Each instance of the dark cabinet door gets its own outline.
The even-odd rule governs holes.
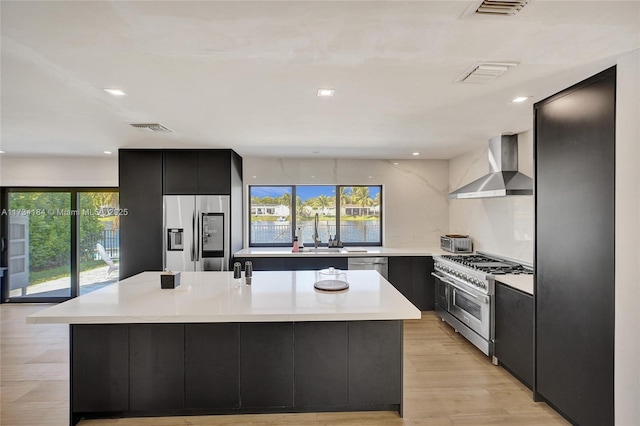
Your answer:
[[[197,194],[198,186],[198,151],[194,150],[183,151],[181,150],[169,150],[164,152],[164,195],[193,195]]]
[[[257,407],[292,407],[294,403],[293,395],[294,371],[294,354],[293,323],[241,323],[240,328],[240,353],[241,373],[240,382],[241,406],[245,408]]]
[[[614,424],[614,324],[615,302],[614,297],[615,275],[615,135],[616,71],[613,67],[535,105],[536,208],[536,361],[535,396],[544,398],[576,424],[587,425]]]
[[[295,407],[312,407],[348,406],[348,322],[300,322],[294,324],[295,348],[294,360],[295,370]]]
[[[389,281],[410,301],[419,309],[422,311],[434,310],[435,300],[435,281],[431,274],[433,270],[433,258],[424,256],[414,257],[406,257],[389,257]]]
[[[413,260],[412,274],[413,280],[412,295],[413,299],[412,302],[420,311],[430,311],[434,310],[435,304],[435,283],[434,278],[431,274],[433,271],[433,257],[414,257]]]
[[[232,175],[231,170],[232,164],[231,151],[227,150],[208,150],[206,151],[198,151],[197,172],[197,194],[204,195],[231,195],[231,181]]]
[[[388,281],[401,293],[409,300],[412,301],[413,297],[413,257],[388,257]]]
[[[71,325],[71,339],[73,343],[71,347],[71,378],[73,385],[71,393],[73,413],[87,412],[108,412],[129,411],[129,343],[128,324],[97,324],[95,325]]]
[[[174,409],[183,409],[185,404],[184,328],[184,324],[131,324],[130,332],[130,410],[141,412],[169,412]]]
[[[187,409],[211,409],[236,408],[240,405],[239,382],[239,337],[240,329],[239,324],[225,323],[213,323],[209,324],[185,324],[185,404]]]
[[[530,388],[533,384],[533,361],[534,349],[533,345],[534,319],[534,309],[533,296],[514,289],[496,281],[495,296],[495,355],[503,366]]]
[[[163,199],[162,187],[163,165],[162,151],[148,150],[119,150],[119,191],[120,207],[128,212],[120,216],[120,280],[144,271],[162,270],[162,251],[163,243],[162,239],[163,219],[162,215]]]
[[[353,405],[378,404],[402,404],[402,321],[353,321],[348,323],[349,329],[349,403]]]

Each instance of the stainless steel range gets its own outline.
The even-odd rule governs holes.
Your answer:
[[[486,253],[479,252],[471,255],[450,255],[434,256],[434,270],[432,274],[436,279],[436,295],[435,310],[438,315],[483,352],[489,356],[493,355],[494,329],[494,307],[495,279],[496,275],[513,274],[533,274],[533,268],[528,265]]]

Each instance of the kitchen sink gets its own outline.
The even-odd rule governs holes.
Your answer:
[[[305,247],[299,250],[302,252],[310,252],[325,253],[329,253],[333,252],[334,253],[338,253],[342,252],[342,248],[338,247],[329,247],[311,248],[307,248]]]

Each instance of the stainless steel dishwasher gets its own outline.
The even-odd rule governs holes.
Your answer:
[[[385,279],[388,279],[388,257],[349,257],[348,262],[348,270],[375,270],[381,274]]]

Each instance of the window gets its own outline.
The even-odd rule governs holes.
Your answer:
[[[290,246],[297,229],[305,246],[313,245],[313,237],[315,230],[315,219],[318,215],[318,237],[322,246],[326,246],[329,238],[339,240],[345,245],[382,245],[381,219],[382,215],[382,187],[378,185],[371,186],[315,185],[281,186],[254,186],[249,186],[250,210],[249,246]]]

